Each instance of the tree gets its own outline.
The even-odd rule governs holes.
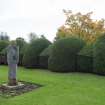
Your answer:
[[[39,67],[39,56],[41,52],[51,44],[51,42],[46,39],[41,38],[37,38],[39,39],[34,40],[28,44],[23,57],[23,63],[24,67],[29,68]]]
[[[39,58],[40,67],[44,69],[48,69],[48,60],[50,56],[52,48],[53,45],[51,44],[41,52]]]
[[[94,57],[94,68],[93,72],[99,74],[105,75],[105,35],[104,33],[101,37],[97,38],[97,39],[94,45],[93,55]]]
[[[34,40],[38,39],[38,37],[36,33],[32,32],[29,34],[29,41],[32,42]]]
[[[9,37],[6,32],[1,32],[0,35],[0,40],[4,40],[9,41],[10,38]]]
[[[48,60],[48,66],[49,70],[57,72],[72,72],[76,71],[77,67],[76,69],[77,64],[76,63],[77,57],[77,53],[82,49],[85,44],[86,43],[82,40],[78,38],[72,37],[70,38],[63,38],[56,41],[52,46],[49,59]]]
[[[81,38],[87,42],[93,42],[98,37],[104,33],[105,31],[104,25],[105,21],[104,19],[98,20],[94,20],[91,18],[92,12],[86,13],[87,14],[82,14],[79,12],[75,14],[72,13],[72,11],[68,10],[69,11],[63,10],[65,15],[66,15],[66,19],[67,18],[63,26],[60,27],[57,32],[55,40],[56,39],[57,41],[57,39],[65,37],[75,36]]]
[[[18,37],[17,39],[16,37],[16,42],[19,47],[19,49],[23,49],[22,48],[26,42],[25,42],[24,38]]]
[[[0,52],[4,49],[9,45],[9,41],[1,40],[0,41]]]
[[[27,43],[26,42],[24,39],[24,38],[19,37],[17,38],[16,39],[16,43],[19,47],[19,65],[22,65],[22,61],[24,53],[25,48]]]
[[[43,35],[39,36],[44,39],[45,39],[47,38]]]

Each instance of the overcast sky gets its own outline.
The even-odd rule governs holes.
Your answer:
[[[66,18],[65,17],[62,11],[62,9],[72,10],[75,14],[75,12],[79,12],[86,13],[91,11],[95,12],[94,13],[93,19],[94,18],[98,19],[105,18],[105,0],[0,0],[0,31],[2,31],[7,32],[11,39],[15,39],[17,37],[22,37],[26,39],[28,39],[28,33],[33,32],[34,32],[39,35],[42,34],[44,34],[49,40],[53,40],[53,39],[55,36],[58,28],[63,24],[64,24]]]

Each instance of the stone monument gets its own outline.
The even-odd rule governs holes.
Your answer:
[[[14,86],[18,84],[17,77],[16,76],[17,66],[19,59],[19,47],[17,46],[15,41],[11,41],[10,45],[6,48],[7,54],[7,61],[9,69],[8,72],[8,85],[10,86]]]

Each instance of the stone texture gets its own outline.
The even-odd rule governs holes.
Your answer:
[[[13,86],[17,85],[17,81],[16,78],[17,80],[16,75],[17,69],[17,65],[19,61],[19,47],[17,46],[13,43],[14,44],[11,44],[6,48],[7,52],[7,60],[9,69],[8,72],[8,85]]]
[[[31,91],[38,88],[42,86],[42,85],[31,83],[23,81],[18,82],[18,85],[14,86],[9,86],[7,85],[9,84],[5,83],[1,85],[0,86],[0,96],[7,98],[15,96],[20,95],[27,92]]]

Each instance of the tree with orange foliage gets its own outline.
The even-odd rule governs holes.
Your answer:
[[[67,18],[63,26],[60,27],[57,32],[56,36],[55,40],[56,38],[56,40],[60,38],[73,36],[81,38],[87,42],[91,42],[95,41],[97,37],[98,37],[104,33],[105,33],[105,29],[104,24],[105,26],[105,21],[104,19],[98,20],[94,20],[91,18],[91,14],[92,16],[93,12],[88,12],[90,13],[83,14],[79,12],[75,14],[71,13],[73,12],[69,10],[68,11],[64,10],[63,11]]]

